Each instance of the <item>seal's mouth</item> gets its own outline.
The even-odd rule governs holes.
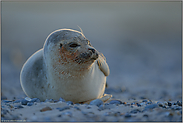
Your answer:
[[[89,47],[88,52],[85,52],[78,55],[75,60],[77,63],[83,63],[89,61],[93,61],[97,59],[98,58],[98,54],[96,50],[92,48],[90,48]]]

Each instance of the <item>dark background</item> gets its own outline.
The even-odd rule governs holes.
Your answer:
[[[1,95],[9,99],[25,97],[21,87],[19,78],[21,69],[24,63],[31,55],[42,47],[47,36],[54,30],[64,28],[69,28],[79,30],[77,25],[81,27],[85,35],[96,49],[104,54],[107,60],[111,72],[107,79],[109,89],[116,89],[127,90],[121,93],[115,93],[111,92],[115,98],[126,100],[132,98],[140,99],[142,98],[146,98],[154,100],[181,100],[182,96],[181,69],[181,19],[181,2],[2,2],[2,24],[1,61],[2,71],[1,86]]]

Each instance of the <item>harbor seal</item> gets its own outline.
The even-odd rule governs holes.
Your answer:
[[[21,86],[26,95],[31,98],[38,98],[42,101],[48,99],[52,99],[57,100],[61,97],[67,101],[71,101],[75,103],[79,103],[86,102],[96,99],[101,99],[102,101],[106,101],[111,98],[111,95],[104,94],[105,87],[106,81],[106,76],[108,76],[110,72],[108,65],[105,58],[102,53],[99,53],[91,44],[89,40],[85,37],[83,33],[75,30],[69,29],[60,29],[51,33],[47,38],[44,44],[43,48],[34,53],[25,63],[22,68],[20,75],[20,80]]]

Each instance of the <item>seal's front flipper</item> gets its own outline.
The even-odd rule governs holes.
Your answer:
[[[104,102],[106,102],[113,96],[109,94],[105,94],[102,96],[104,97],[98,98]]]
[[[99,58],[97,59],[97,63],[99,67],[99,69],[103,72],[105,76],[108,76],[110,73],[109,67],[107,63],[106,62],[105,56],[101,53],[99,53]]]
[[[109,94],[104,94],[101,98],[97,98],[99,99],[105,103],[106,102],[113,96]],[[96,100],[94,99],[92,100],[87,101],[83,102],[80,103],[84,104],[90,104],[91,101]]]

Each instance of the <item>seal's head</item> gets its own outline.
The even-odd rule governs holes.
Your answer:
[[[66,64],[64,65],[71,64],[84,64],[89,65],[93,63],[98,57],[98,52],[90,43],[90,42],[81,32],[69,29],[61,29],[53,32],[48,36],[44,45],[44,56],[48,61],[48,57],[54,61],[55,61],[54,64]]]

